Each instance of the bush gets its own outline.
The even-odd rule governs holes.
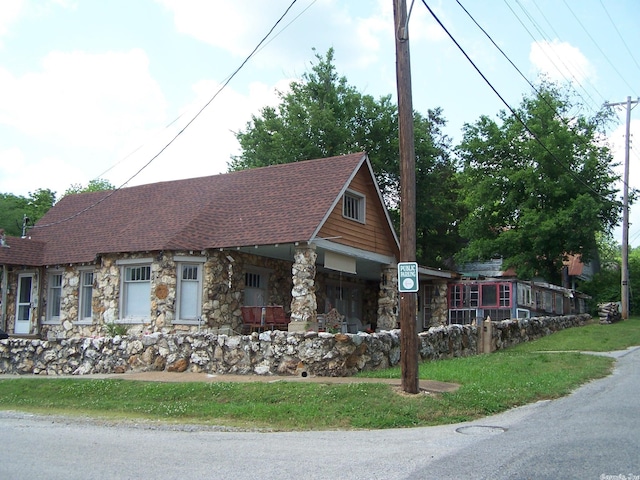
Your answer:
[[[112,322],[105,324],[105,328],[108,336],[114,337],[117,336],[122,336],[127,335],[128,331],[128,326],[126,325]]]

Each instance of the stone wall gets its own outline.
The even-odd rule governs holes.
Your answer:
[[[321,376],[349,376],[363,370],[375,370],[397,365],[400,359],[400,346],[399,329],[371,334],[336,334],[311,332],[291,333],[278,331],[232,336],[202,333],[166,334],[159,332],[143,335],[90,338],[71,338],[52,341],[12,338],[0,341],[0,373],[58,375],[62,374],[121,373],[140,371],[187,371],[225,374],[296,375],[303,373]],[[430,360],[475,355],[478,350],[478,328],[474,326],[451,325],[436,327],[419,334],[421,360]],[[561,329],[583,325],[590,317],[586,315],[537,318],[494,322],[493,339],[495,348],[502,349],[549,334]]]

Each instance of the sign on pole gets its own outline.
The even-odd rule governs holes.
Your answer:
[[[398,265],[398,282],[399,292],[403,293],[416,292],[419,290],[418,283],[418,264],[415,262],[400,262]]]

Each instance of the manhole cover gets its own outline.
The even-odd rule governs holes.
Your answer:
[[[456,429],[456,432],[467,435],[493,435],[502,433],[506,431],[507,429],[503,427],[495,426],[471,425],[471,426],[460,427]]]

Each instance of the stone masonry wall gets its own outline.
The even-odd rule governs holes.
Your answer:
[[[187,371],[225,374],[296,375],[305,372],[311,375],[326,376],[350,376],[362,370],[380,369],[397,365],[400,359],[400,344],[399,329],[371,334],[336,334],[311,332],[291,333],[278,331],[232,336],[202,333],[166,334],[159,332],[143,335],[90,338],[73,338],[48,341],[14,338],[0,340],[0,373],[58,375],[63,374],[122,373],[140,371]],[[419,334],[421,360],[430,360],[475,355],[478,348],[478,327],[466,325],[437,326]],[[589,319],[589,315],[535,318],[494,322],[493,337],[495,348],[501,349],[541,337],[562,329],[583,325]]]
[[[151,265],[151,292],[149,316],[143,320],[126,324],[130,334],[156,333],[173,334],[222,329],[240,332],[242,328],[241,308],[243,304],[244,274],[247,268],[258,267],[270,272],[267,304],[283,305],[288,312],[291,302],[291,262],[282,261],[238,252],[223,252],[213,251],[206,254],[203,264],[203,290],[201,322],[176,320],[177,255],[187,258],[194,256],[189,252],[155,252]],[[70,339],[76,337],[100,337],[106,333],[106,325],[119,322],[121,270],[117,262],[120,258],[128,260],[145,257],[145,255],[105,255],[97,265],[82,267],[68,267],[63,270],[61,311],[59,320],[47,322],[46,317],[46,294],[40,312],[40,333],[42,337],[51,340]],[[78,321],[78,289],[79,275],[82,270],[94,271],[93,303],[93,319],[89,321]],[[42,291],[47,292],[48,276],[44,274]],[[16,314],[14,309],[8,312],[8,317]],[[15,303],[14,298],[10,298],[9,307]]]

